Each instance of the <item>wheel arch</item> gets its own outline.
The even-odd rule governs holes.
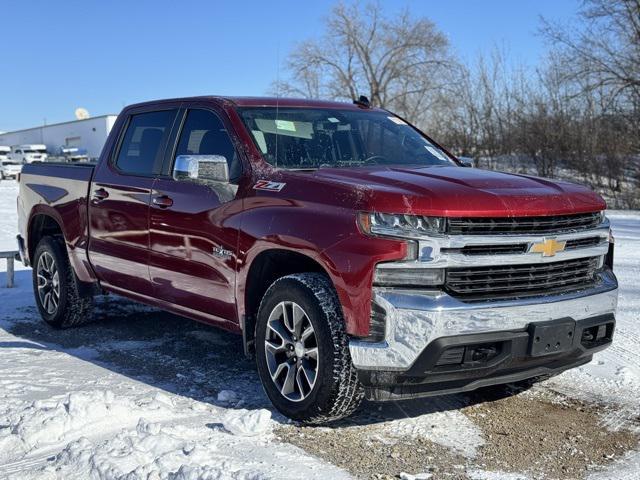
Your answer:
[[[27,251],[30,261],[33,262],[33,257],[37,246],[44,236],[51,236],[60,235],[64,238],[64,233],[61,222],[53,215],[49,212],[34,212],[30,218],[27,237]]]
[[[39,242],[46,236],[61,236],[73,271],[77,278],[81,283],[82,291],[95,294],[98,283],[88,261],[86,254],[86,246],[73,246],[69,239],[61,217],[55,209],[40,205],[33,209],[28,222],[26,232],[26,251],[29,262],[32,264],[35,250]]]
[[[321,273],[327,277],[333,285],[334,283],[328,269],[323,264],[321,259],[315,258],[305,253],[284,248],[268,248],[257,253],[250,263],[243,284],[244,288],[241,295],[243,311],[241,312],[243,337],[245,353],[250,356],[253,352],[253,344],[255,336],[255,328],[257,312],[261,301],[268,288],[278,279],[290,274],[312,272]]]

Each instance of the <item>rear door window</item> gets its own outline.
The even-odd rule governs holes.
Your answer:
[[[160,172],[164,147],[175,118],[177,109],[159,111],[136,114],[131,116],[115,162],[116,167],[122,172],[135,175],[152,176]]]

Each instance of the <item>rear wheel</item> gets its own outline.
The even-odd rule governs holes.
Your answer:
[[[306,273],[285,276],[275,282],[266,292],[260,306],[256,328],[256,355],[259,374],[266,393],[276,408],[285,415],[295,420],[312,424],[324,423],[348,416],[357,408],[363,397],[363,391],[351,361],[341,308],[331,282],[326,276],[316,273]]]
[[[68,259],[64,243],[59,237],[48,236],[43,238],[36,248],[33,260],[33,287],[37,306],[41,316],[47,323],[56,328],[67,328],[80,325],[89,322],[91,318],[92,298],[80,294],[79,283],[72,269]]]

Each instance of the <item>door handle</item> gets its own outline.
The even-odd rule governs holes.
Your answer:
[[[99,202],[104,200],[108,198],[110,196],[109,195],[108,191],[103,188],[99,188],[93,192],[93,199],[95,202]]]
[[[155,205],[161,208],[167,208],[172,206],[173,204],[173,200],[169,197],[165,195],[160,195],[162,196],[158,196],[154,197],[152,201],[154,205]]]

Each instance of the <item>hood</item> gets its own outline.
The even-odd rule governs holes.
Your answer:
[[[345,169],[319,169],[312,176],[323,183],[340,184],[364,191],[356,208],[372,211],[381,211],[389,213],[410,213],[423,215],[456,217],[469,216],[531,216],[558,215],[598,211],[606,208],[605,200],[588,188],[571,182],[552,180],[531,176],[451,166],[453,167],[412,167]]]

